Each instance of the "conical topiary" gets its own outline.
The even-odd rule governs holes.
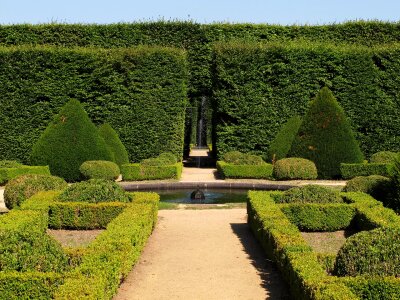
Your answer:
[[[302,121],[299,116],[293,116],[283,125],[277,134],[274,139],[270,144],[268,151],[266,160],[271,161],[276,161],[282,159],[286,157],[291,148],[292,143],[298,131]]]
[[[80,173],[79,168],[83,162],[90,160],[107,160],[112,161],[113,157],[104,140],[99,134],[97,128],[91,121],[78,100],[70,100],[54,118],[33,147],[31,157],[31,162],[35,165],[48,165],[52,174],[62,177],[69,181],[75,181],[80,179]]]
[[[98,128],[100,136],[105,140],[107,146],[113,154],[114,156],[114,161],[117,165],[121,167],[121,165],[129,163],[129,160],[128,153],[125,147],[119,138],[118,134],[117,133],[109,124],[106,123],[102,125]]]
[[[344,111],[334,97],[331,91],[326,86],[318,92],[316,97],[311,103],[309,109],[304,118],[297,135],[294,140],[289,155],[292,157],[301,157],[313,161],[316,165],[318,172],[319,178],[335,178],[340,177],[340,163],[361,163],[363,160],[363,155],[354,137],[350,124],[345,115]]]

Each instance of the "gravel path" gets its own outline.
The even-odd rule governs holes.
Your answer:
[[[271,262],[267,260],[261,248],[248,228],[246,221],[246,209],[234,209],[202,210],[165,210],[159,211],[159,221],[139,261],[120,288],[114,300],[131,299],[275,299],[289,299],[286,286],[282,281],[279,274]]]

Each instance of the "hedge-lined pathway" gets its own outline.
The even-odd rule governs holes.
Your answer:
[[[287,289],[271,262],[267,260],[261,248],[247,226],[245,209],[210,209],[206,210],[159,210],[159,221],[139,261],[120,288],[118,293],[114,300],[139,299],[282,299],[287,299]]]

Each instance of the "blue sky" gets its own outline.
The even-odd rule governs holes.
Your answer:
[[[128,22],[165,19],[191,20],[201,23],[224,22],[288,24],[322,24],[361,19],[367,20],[376,19],[386,21],[400,21],[400,0],[335,0],[331,1],[317,0],[229,0],[207,0],[199,1],[181,0],[165,1],[143,0],[139,1],[117,0],[110,1],[98,0],[70,0],[66,1],[48,0],[0,0],[0,24],[32,23],[32,24],[53,22],[62,23],[105,23]]]

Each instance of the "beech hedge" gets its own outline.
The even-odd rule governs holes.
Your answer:
[[[124,49],[103,49],[61,48],[45,46],[21,46],[19,47],[0,47],[0,124],[0,135],[4,137],[0,142],[0,159],[10,159],[27,162],[32,147],[53,117],[69,99],[74,98],[81,102],[92,121],[97,124],[109,123],[115,130],[129,153],[129,160],[133,162],[146,158],[156,156],[163,152],[172,152],[178,157],[182,156],[183,146],[185,110],[187,99],[187,77],[186,56],[184,52],[176,49],[144,46]]]

